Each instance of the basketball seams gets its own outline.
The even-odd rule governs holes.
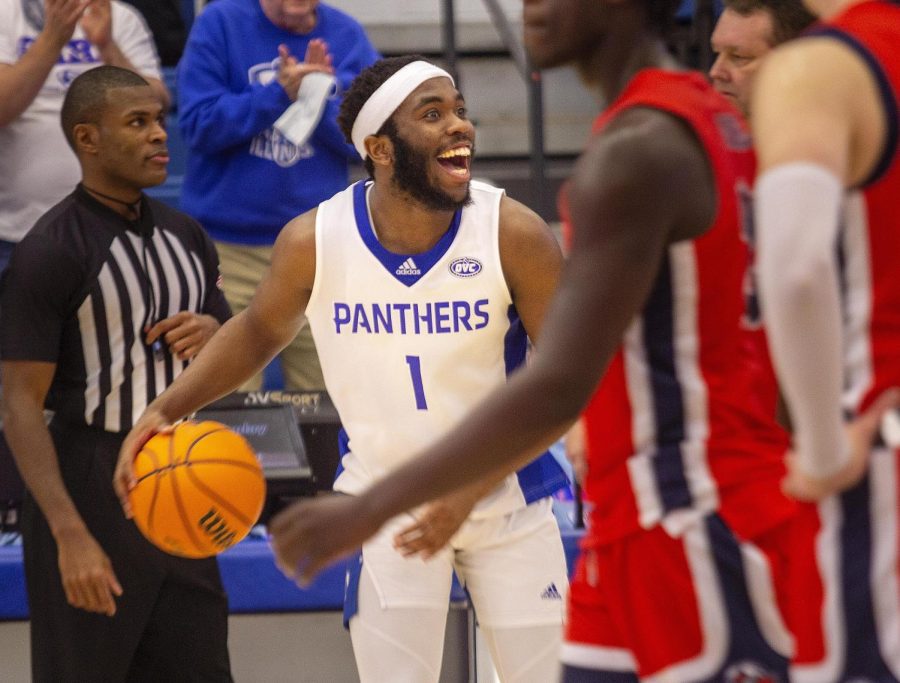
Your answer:
[[[160,463],[161,457],[158,453],[145,445],[135,458],[135,462],[142,455],[146,455],[151,461],[152,465],[152,469],[144,473],[136,479],[137,484],[139,484],[147,478],[153,476],[166,469],[167,465],[163,465]]]
[[[265,478],[258,467],[247,463],[231,460],[205,459],[201,461],[189,463],[184,462],[171,465],[160,466],[141,475],[137,480],[138,484],[151,477],[158,475],[163,472],[169,470],[173,471],[179,468],[187,467],[187,471],[207,465],[226,465],[240,468],[256,475],[259,480],[265,482]]]
[[[208,551],[208,548],[201,544],[194,532],[187,514],[175,476],[169,476],[171,483],[173,500],[182,526],[190,541],[199,552],[204,553]]]
[[[230,502],[204,483],[192,470],[201,463],[194,463],[191,467],[186,470],[186,475],[191,482],[212,501],[220,506],[229,513],[238,519],[239,522],[246,526],[251,526],[255,520],[250,519],[242,512],[230,504]],[[251,469],[242,463],[236,463],[229,461],[215,461],[216,464],[237,466],[246,469]]]
[[[152,491],[148,505],[146,523],[148,533],[153,534],[154,518],[161,483],[159,477],[155,476],[156,472],[161,471],[160,462],[159,464],[160,456],[153,450],[145,446],[139,454],[144,453],[151,461],[154,468],[152,472],[144,475],[137,482],[139,485],[143,480],[152,475],[154,478]]]
[[[191,453],[194,447],[205,438],[213,434],[231,431],[227,427],[221,426],[209,430],[200,435],[191,442],[186,450],[183,462],[185,465],[190,461]],[[203,423],[199,423],[201,424],[196,426],[199,428]]]
[[[146,523],[147,527],[149,533],[153,534],[154,517],[158,498],[161,486],[162,485],[159,477],[155,477],[155,481],[153,483],[153,489],[148,507]]]

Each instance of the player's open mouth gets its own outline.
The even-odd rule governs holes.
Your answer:
[[[443,152],[437,156],[437,161],[442,168],[455,177],[461,179],[468,179],[470,171],[470,166],[472,151],[468,145],[454,148]]]

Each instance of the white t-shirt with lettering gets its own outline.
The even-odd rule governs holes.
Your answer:
[[[82,72],[102,64],[97,48],[88,42],[82,29],[78,26],[33,102],[16,120],[0,128],[0,239],[17,242],[27,233],[41,215],[71,192],[81,177],[76,157],[66,141],[60,123],[60,110],[69,83]],[[129,5],[113,0],[111,4],[113,40],[139,73],[147,77],[160,78],[159,62],[151,34],[139,12]],[[12,65],[18,61],[40,32],[26,21],[22,0],[0,0],[0,63]]]

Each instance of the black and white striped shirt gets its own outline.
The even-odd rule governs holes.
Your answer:
[[[0,316],[0,358],[52,362],[58,367],[46,403],[64,423],[96,426],[110,432],[126,432],[151,401],[187,366],[164,349],[160,354],[146,344],[144,330],[161,320],[183,310],[210,314],[224,322],[230,312],[218,284],[218,263],[214,247],[200,226],[187,216],[145,196],[139,222],[128,221],[79,188],[41,218],[16,249],[4,278]]]

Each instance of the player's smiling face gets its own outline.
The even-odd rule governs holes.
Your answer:
[[[433,78],[420,85],[391,116],[397,133],[391,137],[394,148],[393,182],[401,189],[431,208],[442,210],[452,210],[467,203],[469,196],[469,183],[471,179],[471,162],[474,152],[474,127],[468,118],[464,100],[448,78]]]

